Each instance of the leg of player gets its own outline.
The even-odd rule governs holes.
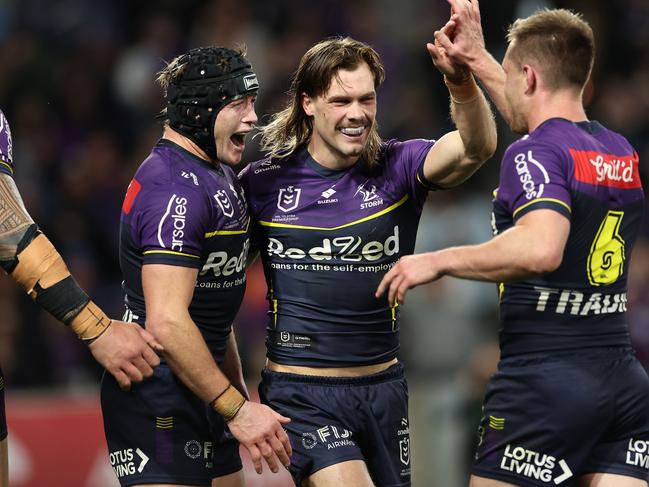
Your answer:
[[[512,484],[492,479],[485,478],[473,475],[470,478],[469,487],[517,487],[516,484]]]
[[[632,477],[605,473],[596,473],[582,476],[579,482],[579,487],[647,487],[648,481]]]
[[[8,487],[8,447],[7,440],[5,437],[0,443],[0,487]]]
[[[302,487],[323,487],[344,486],[367,487],[375,487],[373,482],[370,476],[365,462],[358,460],[353,460],[340,463],[321,469],[310,476],[302,482]]]
[[[231,474],[215,478],[212,481],[212,487],[245,487],[245,481],[243,471],[243,469],[238,471]]]

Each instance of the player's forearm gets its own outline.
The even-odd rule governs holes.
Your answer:
[[[191,318],[188,312],[171,312],[164,310],[157,311],[147,308],[146,328],[160,343],[164,348],[163,356],[176,376],[195,394],[206,402],[210,402],[214,399],[229,386],[229,381],[218,367],[199,330]]]
[[[505,75],[502,67],[488,51],[482,50],[480,56],[471,60],[469,66],[474,74],[479,80],[505,121],[509,123],[511,116],[509,112],[509,108],[504,95]]]
[[[94,304],[71,276],[63,259],[48,239],[40,232],[25,208],[15,183],[10,176],[3,174],[0,177],[0,204],[3,210],[0,214],[0,264],[26,291],[36,303],[60,321],[71,327],[82,340],[90,341],[100,336],[110,324],[110,320],[101,309]]]
[[[497,132],[493,112],[482,92],[476,87],[475,95],[466,101],[458,100],[451,90],[451,114],[464,145],[463,171],[459,171],[461,176],[468,177],[485,161],[495,153],[497,142]]]
[[[550,272],[557,268],[560,263],[554,255],[549,255],[548,247],[530,232],[526,228],[514,227],[484,244],[465,246],[453,247],[433,253],[435,265],[439,266],[441,274],[467,279],[494,282],[507,282],[520,280]]]
[[[249,399],[248,391],[245,382],[243,374],[242,366],[235,335],[234,330],[231,330],[227,343],[223,362],[221,366],[221,370],[228,379],[245,397]]]

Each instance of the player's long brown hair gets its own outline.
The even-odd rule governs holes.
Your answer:
[[[510,26],[507,38],[511,45],[509,53],[510,58],[520,65],[533,63],[543,74],[544,81],[549,89],[572,87],[583,89],[590,75],[594,60],[594,39],[591,27],[580,15],[565,9],[543,9],[524,19],[518,19]]]
[[[309,140],[313,129],[312,119],[302,109],[302,99],[303,93],[313,98],[325,93],[340,69],[353,70],[363,62],[367,64],[373,76],[375,89],[384,81],[385,73],[378,54],[373,48],[366,44],[347,37],[337,37],[320,42],[309,49],[303,56],[291,82],[288,102],[284,109],[273,115],[269,124],[261,128],[261,147],[270,157],[281,158],[289,156],[300,146]],[[375,164],[382,141],[378,134],[376,121],[373,122],[365,148],[360,157],[371,166]]]

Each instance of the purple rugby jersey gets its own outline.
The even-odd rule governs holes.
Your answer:
[[[11,175],[13,175],[12,139],[10,127],[8,122],[3,112],[0,110],[0,173]]]
[[[253,247],[260,250],[268,286],[269,318],[267,329],[268,358],[279,363],[323,367],[357,366],[384,362],[396,357],[399,347],[399,311],[389,306],[386,298],[375,299],[374,293],[382,277],[401,256],[413,252],[418,223],[427,192],[431,188],[418,173],[433,142],[429,140],[411,140],[406,142],[390,141],[385,144],[378,159],[378,166],[371,172],[362,161],[345,170],[330,170],[318,164],[303,147],[286,159],[266,159],[252,163],[240,175],[253,221]]]
[[[639,232],[644,205],[644,196],[640,180],[638,155],[625,138],[595,122],[574,123],[564,119],[554,118],[545,122],[529,135],[512,144],[505,153],[501,167],[499,187],[496,191],[493,206],[494,233],[501,233],[514,225],[515,221],[530,211],[546,208],[559,212],[570,220],[571,228],[560,267],[554,272],[529,280],[500,285],[501,347],[503,356],[521,353],[629,345],[630,341],[625,317],[628,265],[632,247]]]
[[[123,286],[127,310],[125,319],[143,325],[145,321],[145,308],[141,278],[141,267],[146,264],[162,264],[196,268],[199,272],[189,311],[216,360],[222,362],[229,331],[244,295],[246,278],[245,267],[249,246],[249,219],[246,204],[239,181],[229,166],[214,167],[168,140],[162,138],[139,168],[130,184],[123,204],[120,223],[120,264],[124,277]]]

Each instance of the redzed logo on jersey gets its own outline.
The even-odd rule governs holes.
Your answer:
[[[128,187],[122,207],[122,211],[126,214],[129,214],[136,197],[141,189],[141,185],[136,179],[132,179],[132,180]]]
[[[624,189],[641,188],[641,182],[638,169],[639,161],[639,155],[635,152],[631,157],[630,155],[620,156],[612,154],[604,154],[594,151],[583,151],[570,149],[570,153],[574,161],[575,173],[575,177],[578,181],[595,185],[600,185]]]

